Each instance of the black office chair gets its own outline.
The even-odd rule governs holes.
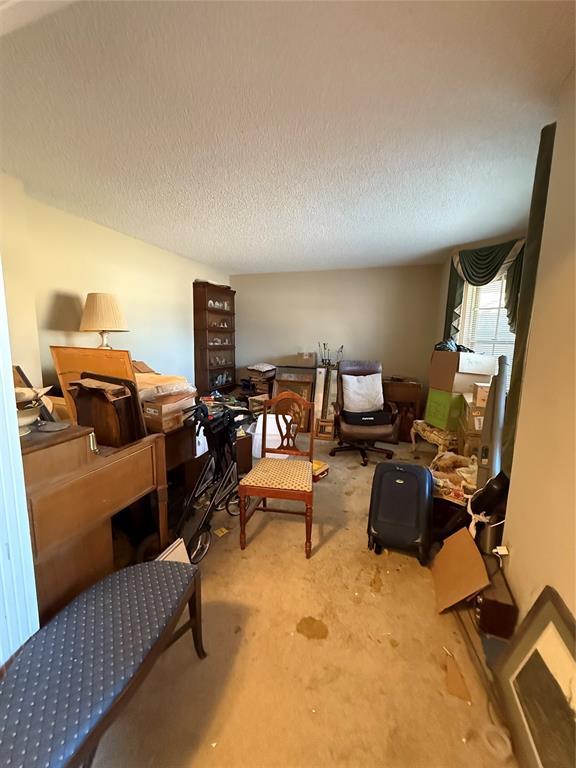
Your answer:
[[[388,458],[392,458],[394,454],[393,450],[375,446],[376,441],[397,444],[400,424],[397,406],[393,403],[384,402],[382,412],[374,412],[367,414],[350,414],[346,409],[342,376],[365,376],[377,373],[382,378],[382,367],[379,361],[342,361],[338,364],[337,381],[337,399],[335,405],[335,428],[338,445],[330,451],[330,457],[340,452],[355,450],[361,454],[363,467],[367,465],[368,461],[367,451],[377,452],[384,455]]]

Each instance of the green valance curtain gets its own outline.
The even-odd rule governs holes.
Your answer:
[[[468,283],[475,286],[485,285],[507,273],[506,291],[505,298],[508,321],[513,332],[515,333],[519,290],[523,260],[525,239],[515,239],[499,244],[458,251],[452,258],[446,312],[444,338],[456,339],[460,329],[464,284]]]

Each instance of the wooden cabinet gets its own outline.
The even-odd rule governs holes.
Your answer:
[[[399,437],[400,441],[409,442],[411,438],[410,430],[415,419],[421,419],[421,413],[422,387],[421,382],[397,378],[383,379],[384,397],[385,401],[395,403],[398,407],[400,423],[399,432]]]
[[[21,443],[40,618],[43,624],[76,595],[112,571],[113,565],[112,516],[148,493],[155,493],[158,512],[158,526],[161,548],[168,543],[166,466],[163,435],[151,435],[120,449],[108,449],[107,455],[96,455],[92,448],[93,428],[71,426],[61,432],[51,433],[33,432],[21,439]]]
[[[194,281],[194,287],[195,384],[200,394],[205,395],[213,390],[226,391],[235,387],[235,291],[226,286],[222,286],[203,281]]]

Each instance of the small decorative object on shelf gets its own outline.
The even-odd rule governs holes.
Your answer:
[[[225,392],[235,387],[235,340],[234,291],[227,286],[216,285],[203,281],[195,281],[193,286],[194,294],[195,371],[195,383],[200,394],[207,395],[216,388]]]
[[[343,358],[343,344],[336,351],[336,360],[332,362],[332,351],[326,342],[318,342],[319,356],[322,366],[328,368],[335,367]]]

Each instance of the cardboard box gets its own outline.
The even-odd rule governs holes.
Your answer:
[[[151,416],[160,418],[193,407],[195,404],[197,394],[195,390],[194,392],[179,392],[157,396],[156,398],[143,401],[142,406],[143,412],[145,416]]]
[[[460,425],[458,432],[458,454],[465,457],[475,456],[480,460],[481,440],[481,434],[473,432],[468,432]]]
[[[431,359],[429,375],[429,388],[449,392],[472,392],[475,383],[490,383],[492,376],[497,373],[497,357],[471,353],[434,351]]]
[[[465,432],[480,433],[482,432],[485,413],[486,408],[474,405],[474,396],[470,393],[462,394],[463,404],[461,419],[462,428]]]
[[[263,403],[271,398],[267,394],[259,394],[261,395],[252,396],[248,397],[248,407],[250,412],[258,414],[263,411]]]
[[[184,421],[183,411],[179,411],[177,412],[163,416],[159,416],[144,414],[144,420],[148,432],[153,433],[167,433],[182,426]]]
[[[467,529],[463,528],[446,539],[442,548],[433,561],[431,569],[435,587],[437,609],[440,613],[461,601],[476,594],[488,586],[490,582],[482,556]]]
[[[490,384],[486,383],[475,382],[473,388],[473,400],[475,405],[485,408],[487,404],[488,396],[490,388]]]
[[[452,393],[434,389],[430,389],[428,395],[425,414],[425,421],[431,425],[447,431],[456,432],[459,425],[464,401],[459,393]]]
[[[326,462],[319,460],[314,460],[312,469],[313,473],[313,482],[317,482],[326,476],[329,472],[329,466]]]

